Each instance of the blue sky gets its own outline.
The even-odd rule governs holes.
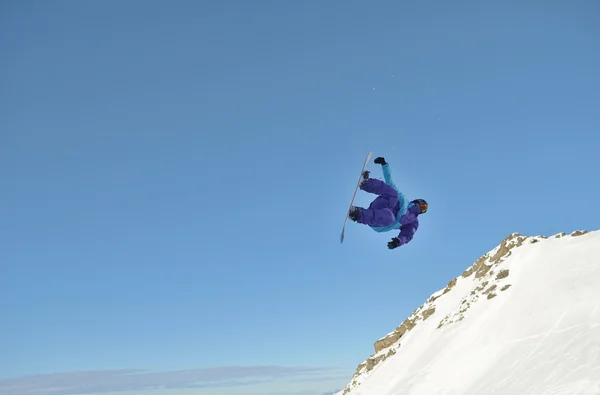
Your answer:
[[[81,385],[101,381],[95,392],[134,395],[144,385],[170,385],[170,389],[151,391],[147,395],[220,394],[265,394],[314,395],[344,387],[357,365],[372,353],[374,340],[388,333],[427,298],[513,231],[536,236],[598,228],[600,193],[598,155],[600,144],[600,8],[595,1],[448,2],[186,1],[145,1],[4,1],[0,7],[0,92],[0,218],[0,312],[0,381],[0,387],[21,395],[25,386],[53,387],[58,380],[71,388],[60,395],[82,392]],[[430,206],[412,243],[390,252],[385,245],[394,234],[378,234],[364,226],[348,223],[344,245],[339,243],[340,229],[366,152],[388,159],[396,183],[409,198],[427,198]],[[120,374],[129,369],[154,372],[148,377],[124,382]],[[190,384],[213,379],[233,386],[190,388]],[[367,205],[373,196],[360,193],[356,204]],[[381,177],[379,165],[369,164],[373,177]]]

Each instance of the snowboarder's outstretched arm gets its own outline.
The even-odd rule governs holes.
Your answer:
[[[405,224],[401,226],[399,235],[391,240],[388,244],[388,249],[393,249],[406,244],[412,240],[414,235],[418,228],[418,220],[415,219],[415,221]]]
[[[385,160],[383,157],[379,157],[374,160],[374,163],[379,164],[381,165],[385,183],[393,187],[394,189],[399,190],[392,179],[391,173],[391,169],[389,165]]]
[[[392,179],[391,174],[391,169],[389,165],[385,160],[383,157],[379,157],[374,160],[374,163],[379,164],[381,165],[385,183],[397,189]]]

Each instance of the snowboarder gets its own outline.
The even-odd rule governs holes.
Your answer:
[[[370,172],[365,170],[362,174],[359,189],[378,195],[373,201],[368,208],[351,206],[349,217],[352,221],[370,226],[375,232],[385,232],[395,229],[401,230],[397,237],[393,237],[387,244],[389,249],[394,249],[411,241],[419,225],[418,216],[427,212],[428,204],[424,199],[416,199],[409,202],[399,190],[392,180],[390,167],[383,157],[378,157],[373,162],[381,165],[385,182],[377,179],[369,178]]]

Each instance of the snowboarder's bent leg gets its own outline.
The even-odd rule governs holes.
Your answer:
[[[392,210],[390,208],[374,209],[371,208],[367,209],[360,209],[357,221],[356,222],[376,227],[382,227],[391,225],[395,221],[395,217]]]
[[[368,178],[360,185],[360,189],[373,194],[379,195],[370,205],[368,209],[361,208],[351,215],[352,219],[359,223],[375,227],[384,227],[393,224],[396,218],[393,209],[398,203],[399,193],[391,186],[380,180],[376,179]]]
[[[387,184],[383,181],[376,179],[370,178],[361,184],[360,190],[361,189],[369,193],[376,194],[380,196],[398,198],[398,192],[394,188]]]
[[[398,198],[393,198],[381,196],[379,196],[371,202],[369,206],[369,209],[376,210],[388,208],[389,209],[393,209],[394,207],[398,202]]]
[[[398,192],[392,187],[388,185],[384,182],[380,180],[374,179],[369,179],[361,185],[361,189],[367,192],[372,193],[379,195],[370,205],[369,208],[375,210],[386,208],[393,208],[398,201]]]

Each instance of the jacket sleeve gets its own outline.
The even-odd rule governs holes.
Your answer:
[[[417,230],[419,225],[418,220],[415,219],[415,221],[409,223],[401,226],[399,235],[397,237],[400,241],[400,246],[408,243],[412,240],[414,235]]]
[[[385,183],[391,186],[396,190],[399,190],[392,179],[391,173],[391,169],[388,162],[386,164],[382,166],[382,170],[384,178]]]

